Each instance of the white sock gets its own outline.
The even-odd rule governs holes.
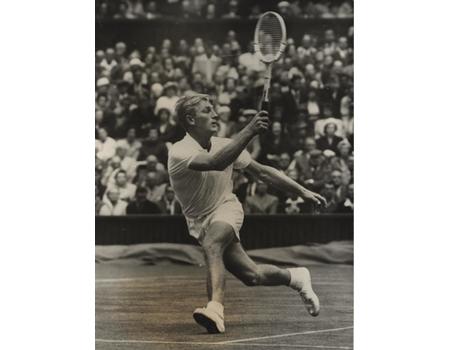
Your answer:
[[[302,281],[300,281],[297,277],[297,275],[294,270],[297,268],[289,268],[287,269],[289,272],[291,277],[290,279],[289,286],[294,289],[296,290],[300,290],[302,287]]]
[[[208,309],[212,309],[213,310],[223,317],[224,313],[224,307],[221,303],[214,301],[210,301],[209,303],[208,301],[207,307]]]

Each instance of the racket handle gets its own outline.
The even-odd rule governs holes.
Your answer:
[[[261,106],[260,110],[263,110],[269,112],[269,101],[262,100],[261,102]]]

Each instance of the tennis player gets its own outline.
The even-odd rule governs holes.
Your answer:
[[[224,306],[225,274],[227,270],[248,286],[273,286],[286,285],[298,292],[310,315],[317,316],[320,310],[319,299],[312,289],[310,273],[305,267],[283,269],[272,265],[258,265],[248,257],[240,242],[239,231],[243,223],[244,215],[241,204],[233,192],[232,175],[233,169],[243,169],[253,176],[287,193],[294,193],[318,205],[326,205],[326,200],[321,196],[306,189],[276,169],[256,162],[245,149],[254,136],[267,130],[269,125],[269,119],[266,111],[259,112],[233,140],[212,136],[218,131],[219,125],[218,116],[208,95],[194,95],[180,98],[176,106],[176,111],[179,122],[186,131],[186,136],[180,141],[174,144],[169,152],[168,165],[170,180],[187,221],[190,234],[198,240],[204,251],[207,267],[207,284],[208,302],[206,307],[195,309],[193,316],[196,322],[207,329],[208,333],[225,333]]]

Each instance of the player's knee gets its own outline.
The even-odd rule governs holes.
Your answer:
[[[223,252],[223,247],[221,243],[212,241],[213,242],[204,242],[203,246],[202,244],[206,256],[221,255]]]
[[[241,279],[244,284],[251,287],[260,285],[261,280],[261,276],[259,270],[251,270],[253,271],[249,271],[244,274],[242,279]]]

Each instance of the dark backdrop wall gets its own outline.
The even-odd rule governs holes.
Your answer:
[[[237,37],[244,51],[248,42],[253,38],[253,34],[256,23],[256,20],[233,20],[191,21],[171,19],[162,19],[153,21],[141,20],[118,20],[96,21],[96,49],[104,49],[107,47],[112,47],[116,42],[121,41],[127,43],[128,48],[132,50],[134,49],[143,50],[151,45],[160,45],[163,39],[170,38],[174,43],[182,38],[191,41],[197,37],[218,42],[223,41],[228,31],[233,30],[237,33]],[[353,25],[353,19],[297,19],[286,22],[288,37],[292,37],[297,42],[301,41],[302,36],[306,33],[323,35],[324,30],[331,28],[335,31],[336,35],[347,34],[348,28]]]

